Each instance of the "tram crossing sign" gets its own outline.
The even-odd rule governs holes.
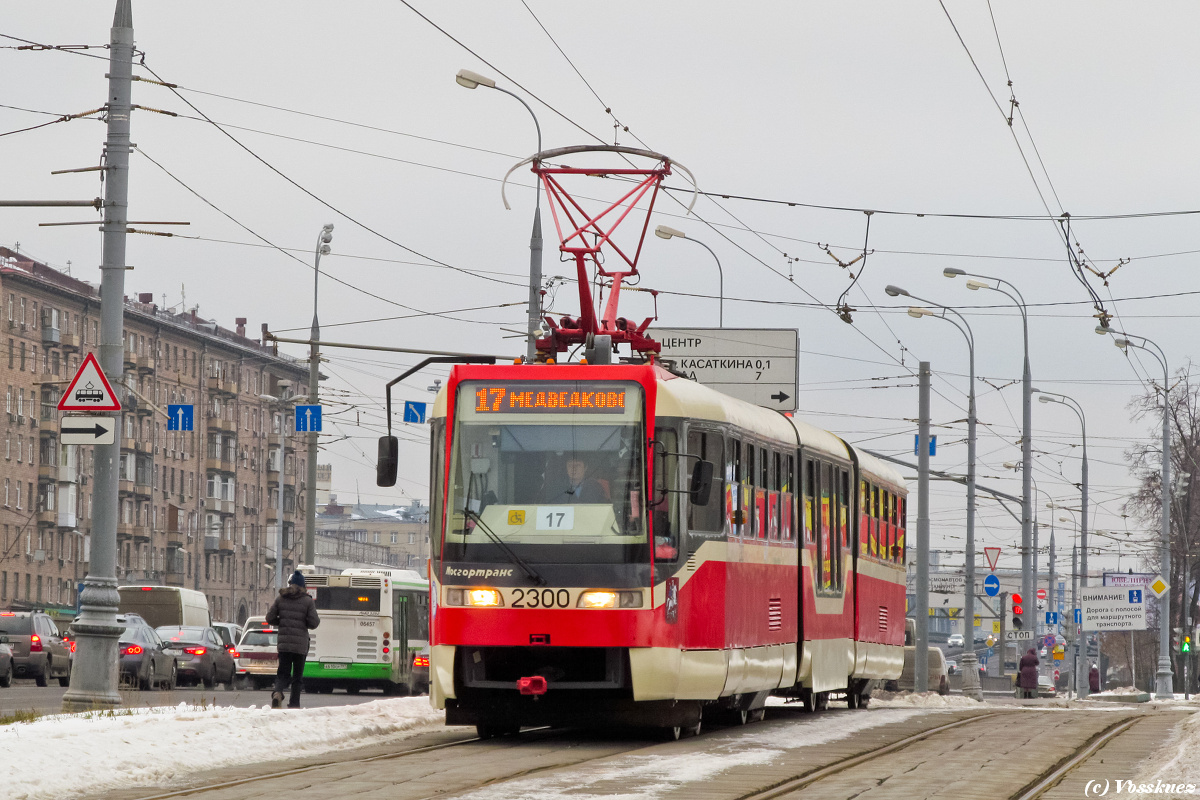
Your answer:
[[[168,431],[194,431],[194,406],[189,404],[168,404]]]
[[[121,405],[93,353],[89,352],[80,366],[57,405],[58,411],[121,411]]]
[[[667,328],[652,328],[648,332],[661,345],[661,358],[673,362],[676,370],[691,379],[741,400],[779,411],[794,411],[797,407],[799,341],[797,329]]]

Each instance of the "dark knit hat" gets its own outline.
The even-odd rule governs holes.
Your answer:
[[[306,587],[306,583],[304,575],[298,570],[294,572],[289,580],[289,584],[298,586],[302,588]]]

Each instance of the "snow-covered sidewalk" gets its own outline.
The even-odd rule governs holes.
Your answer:
[[[426,697],[383,699],[358,705],[294,710],[251,708],[178,706],[119,710],[111,716],[104,712],[50,716],[31,722],[0,726],[0,751],[3,755],[3,796],[9,800],[38,800],[74,797],[111,788],[162,784],[221,767],[304,756],[401,739],[418,729],[442,724],[444,712],[432,710]],[[61,754],[57,767],[47,769],[47,753]]]

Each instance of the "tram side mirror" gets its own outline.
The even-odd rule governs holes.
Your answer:
[[[707,506],[711,495],[714,467],[713,462],[698,459],[692,471],[689,492],[690,500],[693,506]]]
[[[396,485],[398,465],[398,439],[394,436],[387,435],[379,438],[378,445],[377,472],[377,485],[381,487],[391,487]]]

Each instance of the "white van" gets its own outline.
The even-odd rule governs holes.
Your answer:
[[[199,591],[177,587],[163,586],[119,586],[118,590],[120,598],[119,613],[135,613],[144,618],[151,627],[180,626],[211,627],[211,618],[206,596]]]

